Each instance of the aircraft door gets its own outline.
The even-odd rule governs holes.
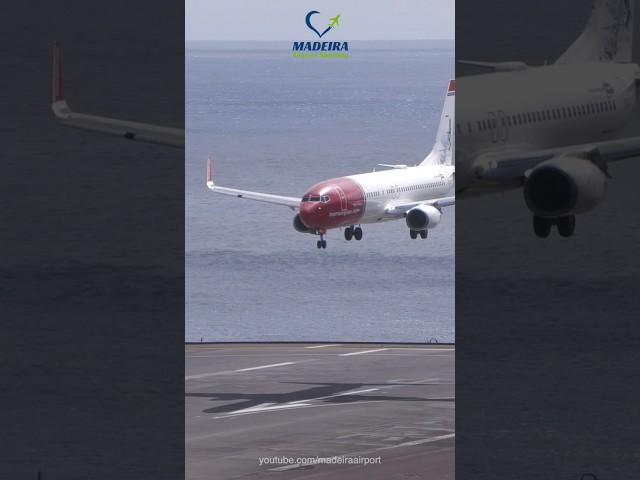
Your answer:
[[[507,142],[509,134],[508,125],[508,121],[505,114],[503,110],[499,110],[498,115],[499,123],[498,121],[499,135],[499,139],[503,142]]]
[[[499,138],[498,133],[498,123],[496,119],[496,114],[493,112],[489,112],[488,115],[489,119],[488,121],[490,129],[492,133],[492,139],[493,143],[497,143]]]

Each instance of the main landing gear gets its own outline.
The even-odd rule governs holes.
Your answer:
[[[348,226],[344,231],[344,234],[345,240],[349,241],[353,238],[358,241],[362,239],[363,233],[363,232],[360,226],[356,227],[352,226]]]
[[[533,226],[535,234],[540,238],[545,238],[549,236],[553,225],[557,225],[558,233],[564,237],[569,237],[573,235],[575,231],[575,215],[571,215],[555,218],[547,218],[539,217],[534,215],[533,220]]]
[[[426,230],[422,230],[418,231],[414,230],[410,230],[410,235],[411,239],[416,239],[418,236],[419,234],[422,239],[426,239],[428,234],[428,231]]]

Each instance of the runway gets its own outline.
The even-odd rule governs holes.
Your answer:
[[[193,480],[259,478],[309,479],[342,478],[364,479],[415,478],[454,479],[454,420],[455,403],[454,368],[455,347],[444,345],[383,344],[263,344],[193,344],[185,346],[185,419],[186,479]]]

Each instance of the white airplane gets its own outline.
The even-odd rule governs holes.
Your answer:
[[[427,231],[440,223],[443,207],[455,204],[455,177],[454,154],[453,148],[455,136],[453,126],[455,99],[455,80],[450,80],[435,143],[431,152],[418,166],[380,164],[391,169],[386,170],[325,180],[312,186],[302,197],[289,197],[221,187],[214,183],[211,160],[208,161],[207,185],[213,192],[263,202],[286,206],[299,211],[294,217],[293,226],[298,232],[320,235],[316,248],[327,248],[324,236],[330,229],[343,228],[345,240],[362,240],[362,225],[404,218],[412,239],[427,238]]]
[[[592,13],[584,32],[554,64],[535,67],[519,62],[461,62],[491,69],[491,73],[458,78],[461,97],[456,122],[458,171],[457,192],[461,197],[522,187],[527,207],[533,214],[533,228],[538,237],[547,237],[555,224],[561,236],[572,236],[575,228],[575,215],[590,211],[603,200],[609,177],[607,163],[640,155],[640,137],[615,139],[635,114],[640,67],[631,62],[634,0],[594,0]]]
[[[147,124],[73,112],[66,103],[63,75],[62,53],[59,43],[55,42],[53,50],[53,89],[52,110],[56,117],[65,125],[82,129],[115,135],[131,140],[155,143],[175,147],[184,148],[184,130]]]

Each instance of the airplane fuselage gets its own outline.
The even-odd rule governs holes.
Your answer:
[[[419,166],[386,170],[331,179],[316,184],[307,191],[300,204],[300,216],[303,223],[310,229],[320,232],[325,232],[330,229],[368,223],[375,223],[396,218],[385,214],[388,209],[393,207],[394,203],[403,204],[453,196],[455,185],[455,166],[439,165]]]
[[[461,100],[458,104],[456,129],[457,139],[456,154],[458,170],[458,193],[488,192],[503,189],[504,185],[487,185],[473,175],[476,169],[484,167],[483,162],[490,162],[492,153],[516,153],[596,142],[614,137],[629,121],[636,104],[636,82],[640,69],[636,64],[586,63],[532,67],[521,71],[493,73],[458,78]]]

